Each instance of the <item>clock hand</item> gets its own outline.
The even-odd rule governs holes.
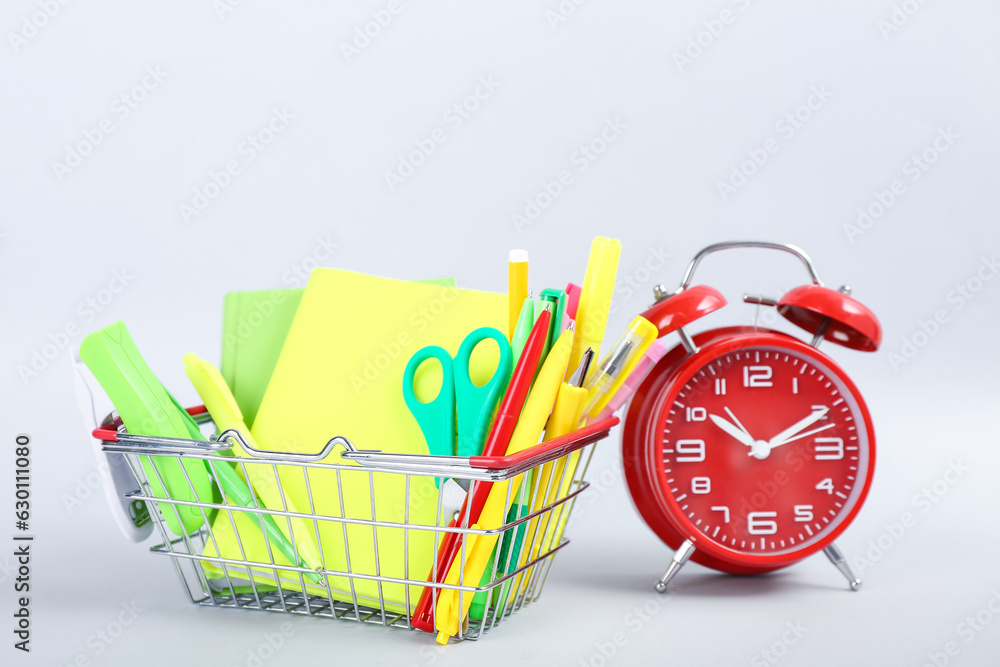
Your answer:
[[[743,444],[752,447],[754,443],[754,439],[747,433],[725,419],[711,413],[709,417],[713,422],[717,426]]]
[[[826,416],[830,409],[824,405],[821,409],[815,410],[807,417],[798,422],[771,438],[768,442],[769,448],[773,448],[778,444],[786,441],[800,431]]]
[[[729,416],[739,429],[749,436],[749,432],[736,417],[730,409],[725,405],[724,410]]]
[[[776,443],[767,445],[767,451],[768,453],[774,448],[802,438],[834,427],[837,424],[828,424],[828,425],[806,432]],[[754,455],[753,450],[747,454],[750,455]]]
[[[808,431],[774,444],[770,447],[776,447],[819,432],[836,426],[836,424],[828,424],[828,425]]]

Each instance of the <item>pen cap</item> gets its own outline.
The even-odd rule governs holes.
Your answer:
[[[575,319],[581,291],[581,287],[574,283],[568,283],[564,291],[565,291],[567,298],[567,302],[565,311],[570,319]]]
[[[597,372],[608,376],[595,387],[596,395],[588,395],[588,406],[585,413],[590,417],[595,417],[604,407],[629,376],[658,335],[657,327],[641,316],[636,316],[620,337],[610,352],[601,363]]]
[[[549,288],[541,290],[540,297],[542,301],[550,303],[552,308],[552,321],[550,325],[550,330],[548,344],[549,350],[554,345],[556,340],[564,328],[563,323],[564,318],[567,298],[565,291]]]

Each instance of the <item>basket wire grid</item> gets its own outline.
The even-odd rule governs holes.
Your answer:
[[[430,587],[434,605],[443,589],[457,589],[460,607],[466,596],[477,596],[471,612],[456,638],[473,640],[540,596],[556,553],[569,543],[562,535],[577,496],[589,486],[584,480],[596,444],[618,420],[612,417],[512,456],[474,458],[385,453],[377,450],[357,450],[347,438],[335,437],[316,455],[269,451],[250,447],[238,431],[229,430],[207,441],[134,435],[110,418],[95,432],[105,451],[124,456],[139,485],[127,498],[145,503],[163,541],[150,551],[169,559],[190,601],[200,605],[308,615],[413,629],[411,616],[423,587]],[[433,478],[456,480],[472,495],[479,485],[506,483],[506,507],[516,506],[501,526],[491,531],[454,523],[458,513],[434,487]],[[200,498],[181,460],[203,460],[216,489],[222,488],[217,466],[233,466],[245,480],[273,477],[282,498],[282,508],[263,506],[254,494],[251,506],[236,505],[223,493],[217,498]],[[467,582],[462,572],[456,584],[444,583],[435,558],[440,544],[447,534],[499,536],[487,579]],[[200,528],[177,536],[162,515],[182,507],[195,508],[202,518]],[[170,492],[154,460],[175,460],[187,483],[187,498]],[[286,529],[295,563],[282,556],[264,530],[264,514]],[[386,520],[376,494],[390,490],[402,494],[402,520]],[[318,548],[320,568],[303,567],[297,545],[302,543],[296,524]],[[286,501],[286,486],[300,486],[308,503],[290,510]],[[336,502],[318,503],[313,490],[336,482]],[[368,487],[367,499],[345,493],[344,482],[356,489]],[[206,413],[194,408],[189,411],[201,425],[212,422]],[[523,482],[515,499],[508,481],[520,475]],[[429,516],[431,495],[435,504],[433,520],[420,521],[416,515]],[[325,462],[339,448],[341,464]],[[463,539],[459,553],[464,563],[468,539]],[[244,450],[237,458],[232,451],[237,445]],[[401,558],[392,557],[401,545]]]

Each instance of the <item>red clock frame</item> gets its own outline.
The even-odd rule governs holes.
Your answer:
[[[645,521],[667,545],[676,550],[687,540],[697,548],[690,559],[714,569],[735,574],[754,574],[776,570],[795,563],[829,546],[853,521],[866,499],[872,481],[876,456],[875,434],[870,413],[858,389],[846,374],[831,358],[795,337],[777,331],[744,327],[728,327],[700,333],[693,338],[698,351],[689,355],[681,344],[671,350],[654,368],[640,385],[632,399],[623,429],[623,461],[627,483],[636,508]],[[805,358],[825,368],[834,376],[853,402],[858,432],[863,428],[867,439],[867,463],[858,466],[857,477],[865,475],[858,495],[852,494],[852,504],[837,514],[822,538],[797,549],[790,549],[777,553],[755,553],[733,548],[709,537],[683,512],[670,491],[661,456],[661,436],[669,407],[673,405],[677,393],[708,363],[719,356],[746,348],[762,346],[786,350],[795,356]]]

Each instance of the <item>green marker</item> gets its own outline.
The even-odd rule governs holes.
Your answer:
[[[203,437],[191,417],[181,408],[152,372],[138,351],[123,322],[119,321],[87,336],[80,345],[80,357],[107,393],[129,432],[142,435],[182,438]],[[221,496],[202,460],[179,457],[140,456],[141,464],[154,496],[191,502],[220,503]],[[180,536],[196,532],[204,525],[205,517],[200,507],[159,503],[160,508],[171,531]]]

